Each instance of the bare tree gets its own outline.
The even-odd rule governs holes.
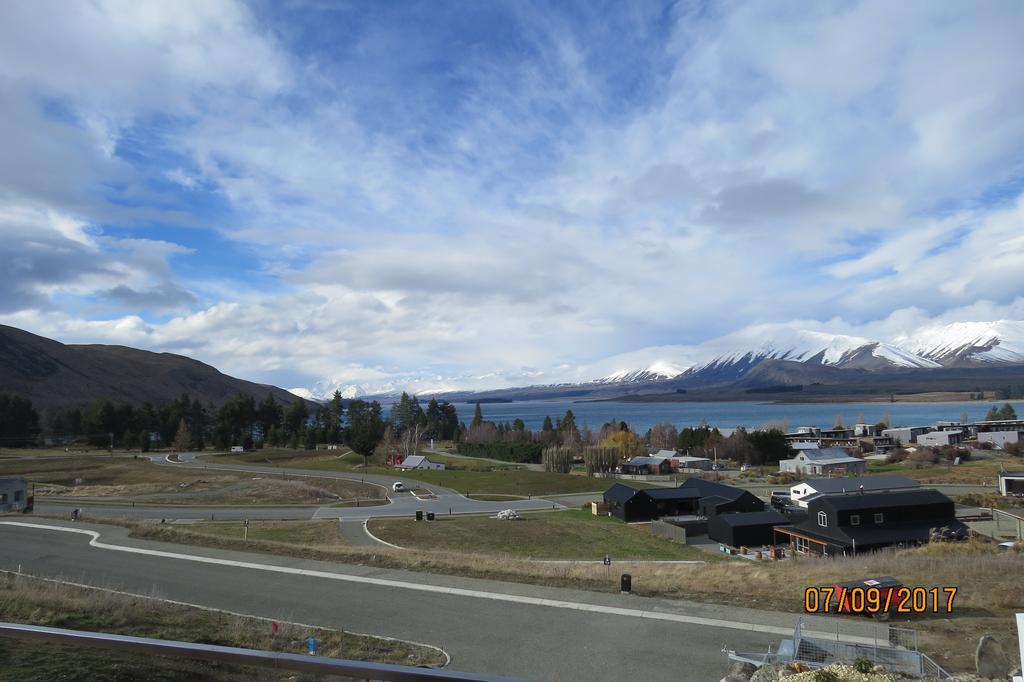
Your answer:
[[[675,426],[667,422],[663,422],[655,425],[651,428],[650,435],[650,445],[652,449],[661,449],[674,450],[678,440],[678,432]]]
[[[589,446],[584,448],[582,454],[585,467],[588,475],[613,471],[622,461],[621,449],[615,447]]]
[[[172,443],[172,450],[175,452],[182,452],[188,450],[191,444],[192,439],[190,431],[184,418],[181,418],[175,437]]]
[[[552,446],[544,449],[542,453],[542,460],[545,471],[559,473],[569,473],[572,468],[574,456],[578,449],[566,446]]]

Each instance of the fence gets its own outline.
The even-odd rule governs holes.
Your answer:
[[[993,508],[991,509],[996,537],[1017,540],[1024,540],[1024,518],[1015,515],[1005,511]]]
[[[686,544],[687,540],[687,533],[685,528],[678,526],[659,520],[655,520],[651,522],[652,524],[652,533],[657,536],[671,540],[679,543]]]
[[[917,634],[915,630],[866,623],[864,630],[871,633],[871,637],[842,635],[839,630],[848,628],[853,624],[843,620],[835,620],[836,638],[821,637],[819,631],[809,629],[810,624],[800,618],[794,633],[793,659],[815,666],[823,666],[838,662],[851,662],[859,658],[865,659],[890,671],[914,675],[925,675],[941,679],[948,678],[948,674],[931,659],[917,650]]]
[[[858,659],[865,659],[890,671],[945,680],[951,676],[933,660],[917,650],[917,632],[911,629],[897,628],[874,622],[809,616],[798,619],[792,640],[783,641],[776,651],[764,654],[729,652],[730,659],[754,663],[758,665],[798,661],[812,668],[822,667],[839,662],[850,663]]]

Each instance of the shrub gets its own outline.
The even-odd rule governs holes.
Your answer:
[[[826,669],[822,669],[815,672],[813,678],[813,682],[839,682],[839,676],[834,672]]]
[[[854,660],[853,665],[854,670],[862,674],[868,674],[874,671],[874,666],[871,661],[864,657],[859,657]]]

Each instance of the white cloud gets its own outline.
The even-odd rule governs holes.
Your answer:
[[[689,362],[700,342],[758,324],[810,319],[837,330],[888,330],[952,316],[1011,309],[1024,284],[1021,201],[1011,202],[1024,139],[1024,48],[1016,34],[1024,9],[1012,4],[946,6],[929,3],[722,5],[698,13],[678,5],[661,26],[661,13],[631,7],[613,37],[603,17],[555,17],[516,5],[506,19],[517,39],[515,55],[475,44],[445,60],[459,46],[425,26],[412,31],[382,19],[327,50],[312,43],[298,47],[240,2],[78,3],[53,13],[37,3],[13,2],[0,7],[0,104],[8,114],[0,130],[12,153],[0,162],[0,193],[10,210],[29,210],[46,246],[61,246],[59,262],[8,244],[10,316],[33,329],[80,340],[107,340],[190,353],[243,376],[286,376],[289,384],[480,386],[593,378],[674,348],[674,360]],[[158,225],[209,228],[247,254],[272,285],[249,291],[215,269],[177,268],[176,262],[205,254],[180,247]],[[222,214],[201,215],[201,206],[152,186],[162,183],[225,204]],[[98,308],[57,305],[63,295],[106,301]],[[161,322],[139,316],[151,304],[176,317]],[[4,238],[25,235],[15,220],[0,217]],[[103,226],[112,223],[138,230],[132,238]]]

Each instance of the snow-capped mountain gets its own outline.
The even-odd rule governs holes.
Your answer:
[[[1024,322],[1003,320],[995,322],[966,322],[922,328],[911,334],[885,340],[801,328],[793,325],[779,324],[757,325],[695,346],[663,347],[656,349],[662,356],[643,368],[623,369],[594,381],[602,384],[647,382],[680,377],[693,377],[708,382],[721,382],[739,379],[764,360],[780,360],[835,368],[877,371],[891,369],[927,369],[956,366],[979,366],[997,364],[1024,364]]]
[[[621,370],[595,380],[594,383],[604,384],[642,382],[673,378],[687,372],[688,366],[680,366],[667,362],[657,362],[643,369],[633,370]]]
[[[921,357],[927,358],[943,366],[987,365],[1024,363],[1024,321],[1000,320],[992,322],[964,322],[926,327],[897,340],[901,347]]]

